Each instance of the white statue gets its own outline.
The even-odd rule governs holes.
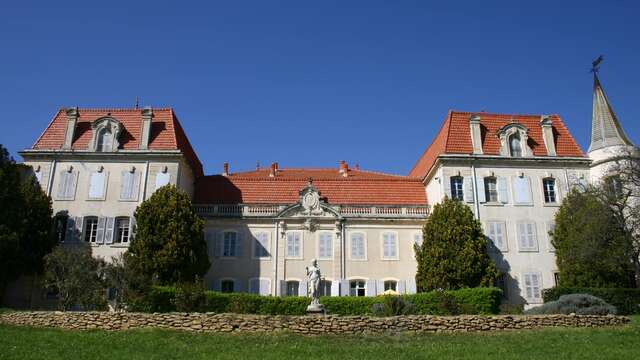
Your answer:
[[[319,268],[317,264],[317,260],[313,259],[310,267],[305,267],[306,271],[308,280],[308,293],[311,297],[312,300],[310,304],[307,309],[308,312],[322,312],[324,308],[322,304],[320,304],[319,299],[319,293],[321,277],[321,273]]]

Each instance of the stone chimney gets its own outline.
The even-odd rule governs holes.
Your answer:
[[[76,126],[79,115],[78,108],[76,107],[65,110],[67,117],[67,123],[65,133],[64,143],[62,148],[69,151],[72,147],[72,143],[74,138]]]
[[[151,107],[144,107],[141,112],[142,117],[141,136],[140,140],[139,149],[145,150],[148,149],[149,142],[150,138],[151,126],[152,122],[153,112]]]
[[[556,151],[553,130],[551,117],[547,115],[542,115],[541,117],[540,124],[542,128],[543,139],[547,152],[548,156],[556,156]]]
[[[271,165],[271,167],[269,175],[271,177],[275,177],[276,175],[278,164],[275,162],[274,161]]]
[[[223,171],[222,175],[224,176],[228,176],[229,174],[229,166],[228,162],[224,162],[223,165]]]
[[[481,125],[480,124],[481,118],[479,114],[475,114],[470,117],[469,121],[470,127],[471,137],[473,149],[473,154],[483,154],[482,143]]]
[[[347,163],[343,160],[342,159],[339,163],[339,172],[343,177],[347,177],[348,175],[348,167]]]

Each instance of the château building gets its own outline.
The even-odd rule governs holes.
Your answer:
[[[541,304],[541,290],[555,285],[557,278],[554,251],[549,233],[554,227],[554,215],[562,200],[573,187],[583,186],[606,177],[609,164],[625,150],[634,148],[613,111],[595,74],[591,144],[587,154],[580,148],[559,115],[528,115],[449,111],[439,131],[406,177],[365,170],[340,161],[335,168],[287,168],[273,162],[270,167],[236,172],[224,163],[222,174],[206,175],[174,111],[166,108],[122,109],[93,109],[71,108],[59,110],[32,147],[19,153],[53,201],[54,213],[60,213],[61,239],[64,243],[88,242],[95,255],[107,259],[126,250],[135,232],[134,209],[160,187],[170,183],[184,190],[192,200],[196,212],[206,220],[205,237],[213,266],[204,278],[209,289],[227,292],[248,292],[272,296],[306,295],[305,267],[315,258],[323,272],[322,294],[333,296],[372,296],[391,289],[401,293],[416,293],[414,245],[421,246],[422,230],[431,206],[450,196],[469,205],[490,239],[488,251],[501,272],[500,285],[505,291],[505,301],[510,303]],[[14,288],[10,299],[18,303],[25,293]]]

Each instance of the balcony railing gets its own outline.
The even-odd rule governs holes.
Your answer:
[[[426,218],[429,213],[429,206],[372,206],[350,205],[332,207],[345,218]],[[240,204],[220,204],[218,205],[194,205],[194,209],[199,216],[208,217],[275,217],[283,210],[289,206],[285,205],[262,205]]]

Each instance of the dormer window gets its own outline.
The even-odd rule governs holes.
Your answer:
[[[519,132],[515,133],[509,137],[509,143],[510,155],[513,157],[522,157],[522,145],[520,137]]]
[[[109,116],[95,119],[91,125],[93,133],[92,140],[89,145],[89,151],[104,152],[113,152],[117,151],[120,145],[118,139],[122,126],[119,121]]]

